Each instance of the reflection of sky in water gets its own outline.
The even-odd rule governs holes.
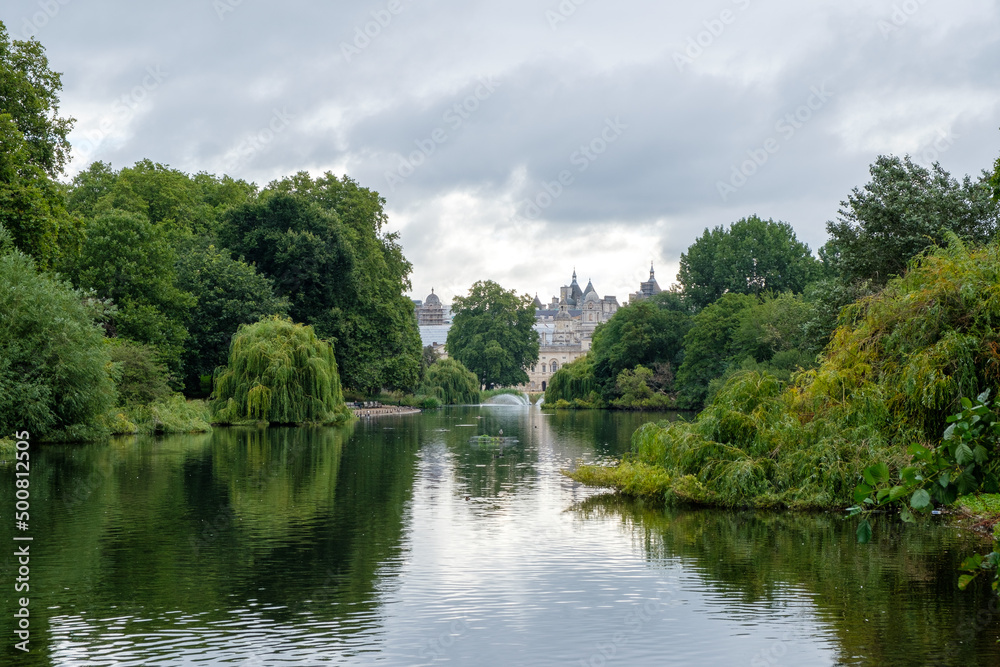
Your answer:
[[[135,488],[127,498],[121,480],[60,515],[58,502],[51,509],[60,520],[92,521],[111,512],[119,517],[103,529],[86,581],[62,587],[49,606],[52,662],[58,665],[234,664],[257,665],[379,664],[544,665],[825,665],[851,659],[859,648],[843,645],[853,627],[837,618],[839,601],[823,600],[810,579],[824,548],[806,542],[838,539],[822,521],[786,527],[783,519],[754,521],[736,513],[672,513],[592,500],[599,492],[572,483],[559,470],[623,452],[633,428],[649,416],[595,413],[545,415],[525,408],[468,408],[358,423],[341,451],[329,443],[312,446],[295,431],[226,439],[218,432],[211,446],[185,447],[173,439],[116,451],[88,450],[96,456],[118,456],[105,479],[128,480]],[[149,563],[131,599],[118,602],[130,584],[110,580],[129,570],[120,562],[147,553],[128,539],[141,520],[151,532],[178,530],[176,513],[189,514],[197,508],[217,531],[181,532],[164,540],[178,555]],[[935,611],[909,632],[925,634],[953,613],[931,585],[934,570],[915,559],[844,571],[890,572],[917,596],[909,604]],[[753,549],[797,551],[801,535],[802,563],[791,577],[780,562],[759,563]],[[518,441],[498,446],[469,441],[473,436],[498,434]],[[904,546],[911,551],[942,550],[941,540]],[[870,549],[843,559],[878,558]],[[216,597],[198,597],[201,588],[219,591]],[[899,595],[888,588],[872,591],[875,596]],[[195,551],[170,541],[196,541]]]

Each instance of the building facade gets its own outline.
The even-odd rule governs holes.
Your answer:
[[[580,288],[575,269],[570,284],[562,287],[558,297],[553,297],[549,305],[543,305],[536,295],[535,299],[536,313],[536,330],[539,336],[539,361],[528,370],[529,382],[520,388],[530,392],[545,391],[552,376],[559,368],[585,355],[590,349],[593,332],[598,325],[609,320],[620,307],[616,297],[612,295],[600,297],[590,280],[585,288]]]
[[[629,302],[632,303],[658,294],[663,291],[656,282],[653,266],[651,263],[649,278],[648,281],[641,282],[639,291],[629,295]]]

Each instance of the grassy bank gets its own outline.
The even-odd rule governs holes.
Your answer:
[[[200,400],[186,400],[181,394],[174,394],[148,405],[122,407],[112,411],[104,418],[112,435],[186,433],[211,432],[211,416],[208,402]]]

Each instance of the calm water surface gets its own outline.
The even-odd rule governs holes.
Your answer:
[[[855,545],[852,525],[838,516],[668,510],[620,500],[573,483],[558,473],[561,468],[616,456],[627,449],[630,434],[648,415],[590,413],[547,415],[531,407],[460,408],[363,422],[337,429],[219,429],[212,435],[125,439],[102,445],[41,447],[32,451],[31,654],[13,651],[13,547],[0,557],[3,597],[0,663],[15,665],[595,665],[1000,665],[1000,615],[986,585],[962,593],[954,586],[963,556],[990,546],[968,532],[936,525],[879,527],[873,545]],[[13,469],[0,468],[0,539],[12,545]],[[469,438],[500,431],[518,442],[475,444]]]

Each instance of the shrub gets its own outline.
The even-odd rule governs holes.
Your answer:
[[[95,325],[92,315],[81,302],[82,297],[70,285],[37,270],[32,259],[18,251],[3,252],[7,232],[0,226],[0,371],[0,432],[9,433],[15,430],[28,430],[34,438],[45,440],[86,440],[104,436],[107,432],[100,417],[113,405],[115,393],[109,373],[111,360],[100,329]]]
[[[120,404],[128,406],[150,404],[167,397],[171,392],[167,379],[168,375],[164,365],[156,361],[156,351],[149,346],[122,339],[114,339],[109,349],[110,357],[113,367],[112,373],[114,378]]]

